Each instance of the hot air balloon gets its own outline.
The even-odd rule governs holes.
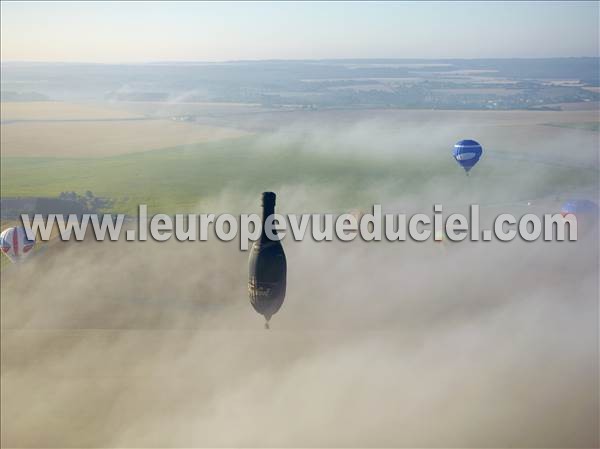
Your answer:
[[[454,158],[467,174],[479,160],[483,152],[482,146],[477,141],[466,139],[468,140],[461,140],[454,145],[453,154]]]
[[[0,249],[14,264],[23,261],[31,252],[35,244],[35,239],[32,240],[27,237],[24,227],[9,227],[0,234]]]
[[[561,213],[563,216],[570,215],[574,215],[577,220],[578,230],[581,234],[585,234],[595,228],[598,222],[599,209],[597,204],[590,200],[584,199],[571,199],[564,203],[561,208]]]
[[[250,252],[249,263],[249,274],[248,289],[250,301],[254,309],[265,317],[265,328],[268,329],[270,319],[281,307],[285,298],[287,269],[286,258],[280,241],[268,239],[265,229],[265,224],[268,217],[274,213],[276,196],[274,192],[264,192],[262,196],[262,231],[260,239],[254,242]]]

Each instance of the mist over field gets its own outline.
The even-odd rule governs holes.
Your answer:
[[[262,320],[248,304],[246,288],[248,252],[240,252],[237,242],[217,242],[213,234],[208,242],[168,243],[73,243],[48,250],[47,258],[36,257],[28,264],[3,274],[2,290],[3,445],[28,447],[89,446],[119,447],[164,446],[342,446],[591,447],[597,444],[598,396],[598,257],[593,236],[576,243],[361,242],[335,243],[283,240],[288,260],[288,293],[282,310],[273,318],[271,332],[262,330]],[[474,197],[518,198],[526,185],[546,185],[545,168],[517,183],[521,176],[496,175],[505,182],[499,186],[474,172],[470,180],[460,173],[426,181],[406,194],[391,181],[370,176],[362,198],[384,198],[384,211],[429,211],[435,201],[452,200],[449,212],[463,209]],[[381,141],[361,144],[362,131],[381,125],[368,122],[355,126],[353,136],[304,127],[264,137],[276,147],[294,141],[318,164],[328,135],[331,151],[340,165],[365,151],[376,159],[401,141],[384,135]],[[320,212],[349,195],[345,190],[359,179],[326,186],[280,181],[272,186],[277,193],[279,212]],[[227,189],[192,209],[197,212],[258,211],[260,188],[251,192]],[[559,204],[552,196],[529,208],[522,202],[483,210],[482,226],[497,212],[555,212]],[[401,156],[427,164],[434,156],[432,147],[419,150],[410,135]],[[264,149],[257,154],[265,164],[276,154]],[[481,184],[485,192],[471,193],[473,182]]]
[[[289,232],[283,242],[288,264],[287,295],[268,332],[248,301],[248,252],[240,251],[237,239],[225,244],[211,234],[208,242],[39,242],[37,251],[19,267],[3,261],[1,291],[1,445],[5,447],[599,447],[598,224],[576,242],[423,242],[294,242]],[[52,200],[90,212],[123,213],[135,222],[138,204],[148,204],[151,213],[259,213],[261,192],[275,191],[278,214],[368,212],[376,202],[387,213],[433,213],[433,204],[444,204],[444,216],[481,204],[481,228],[490,228],[498,213],[557,213],[569,198],[585,198],[598,203],[598,102],[593,90],[595,62],[582,58],[551,73],[580,77],[576,84],[516,75],[526,64],[500,62],[494,75],[457,75],[451,72],[493,62],[452,61],[457,67],[416,70],[424,85],[407,87],[382,75],[407,75],[410,68],[353,62],[239,63],[200,66],[128,67],[147,83],[125,84],[123,69],[113,66],[2,66],[8,76],[4,89],[22,89],[2,104],[2,198],[33,212]],[[447,83],[452,75],[477,90],[485,83],[517,82],[511,102],[486,110],[499,96],[486,92],[421,95],[433,81]],[[455,141],[473,137],[485,147],[480,161],[467,178],[450,153]],[[59,74],[76,79],[89,70],[86,83],[67,90]],[[397,93],[386,99],[362,87],[368,82]],[[2,229],[15,223],[14,211],[3,206]],[[306,85],[306,71],[319,80],[317,87]],[[538,73],[554,67],[554,61],[539,62]],[[200,88],[189,88],[191,73],[198,76]],[[33,91],[52,101],[30,100]],[[351,72],[367,79],[344,79]],[[231,82],[226,90],[216,81]]]
[[[38,260],[4,277],[2,288],[3,445],[8,446],[280,446],[421,446],[494,447],[514,444],[523,447],[593,447],[597,441],[598,350],[597,253],[589,240],[575,243],[361,243],[297,243],[285,240],[289,272],[287,299],[268,333],[247,302],[245,285],[247,256],[233,243],[73,243],[51,261]]]

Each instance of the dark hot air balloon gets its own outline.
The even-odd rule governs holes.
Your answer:
[[[281,307],[285,298],[287,269],[286,258],[280,240],[270,240],[266,233],[265,224],[268,217],[274,214],[276,195],[272,192],[264,192],[262,196],[262,231],[260,239],[254,242],[250,252],[249,263],[249,274],[248,289],[250,301],[255,310],[266,318],[265,328],[269,329],[269,320]]]

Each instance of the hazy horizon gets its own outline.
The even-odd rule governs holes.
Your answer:
[[[352,57],[311,58],[263,58],[208,60],[158,60],[136,61],[102,61],[98,62],[90,61],[75,61],[61,60],[51,61],[19,59],[9,60],[1,60],[0,63],[5,64],[34,64],[45,65],[57,64],[106,65],[139,65],[202,64],[223,64],[275,62],[337,62],[344,63],[362,61],[373,63],[400,62],[409,63],[449,61],[447,62],[460,61],[499,61],[522,60],[554,60],[577,59],[596,59],[600,60],[600,55],[594,56],[559,56],[537,57],[485,57],[463,58],[413,58],[391,57],[380,57],[374,58],[364,57],[350,58]]]
[[[359,2],[246,2],[142,2],[106,4],[95,2],[2,2],[2,61],[118,63],[163,62],[219,62],[245,60],[394,59],[473,59],[575,57],[597,57],[599,53],[598,33],[600,8],[596,2],[520,2],[516,3],[480,2],[389,2],[381,3]]]

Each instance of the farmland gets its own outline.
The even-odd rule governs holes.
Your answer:
[[[77,157],[100,157],[168,147],[172,145],[200,143],[245,135],[244,131],[229,128],[180,122],[169,119],[154,119],[119,110],[113,110],[103,107],[65,103],[40,103],[10,103],[2,105],[2,119],[4,123],[2,127],[1,143],[3,156],[21,156],[54,157],[58,156]]]
[[[0,108],[3,122],[9,122],[15,120],[94,120],[128,118],[140,118],[144,116],[124,111],[116,111],[112,108],[105,106],[63,102],[50,101],[30,102],[10,102],[4,101],[0,103]]]
[[[467,135],[480,139],[490,154],[472,175],[480,178],[479,198],[496,201],[568,192],[580,188],[590,188],[597,179],[598,160],[595,145],[598,121],[592,111],[555,112],[411,111],[376,110],[370,111],[329,111],[276,113],[266,110],[249,118],[239,112],[256,106],[213,106],[219,113],[211,116],[203,112],[212,105],[191,105],[173,112],[195,113],[196,120],[189,123],[163,119],[145,119],[160,109],[158,104],[121,106],[121,108],[41,102],[3,105],[3,120],[19,118],[26,121],[2,125],[2,171],[1,184],[3,197],[54,197],[65,191],[84,192],[90,190],[96,195],[114,200],[112,210],[135,215],[138,204],[143,203],[163,212],[184,212],[207,206],[219,195],[235,192],[256,195],[263,189],[282,189],[310,185],[317,205],[337,210],[385,200],[392,201],[400,192],[417,194],[447,182],[451,189],[436,194],[443,199],[465,188],[464,179],[447,153],[453,142]],[[79,114],[90,121],[67,121]],[[319,189],[330,192],[330,196],[317,193]],[[126,117],[145,120],[119,120]],[[56,122],[41,121],[56,118]]]

